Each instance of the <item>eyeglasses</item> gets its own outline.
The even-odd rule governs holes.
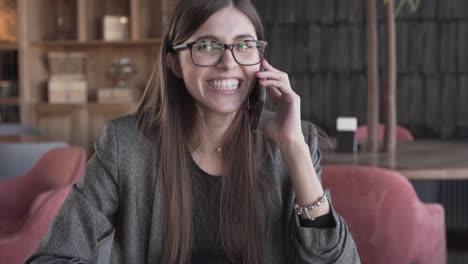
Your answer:
[[[186,49],[190,49],[192,61],[196,65],[205,67],[218,65],[223,60],[224,52],[227,48],[230,50],[236,62],[241,65],[248,66],[254,65],[259,63],[263,57],[265,48],[267,44],[267,41],[251,40],[243,40],[235,42],[231,44],[225,44],[210,40],[198,40],[200,41],[191,42],[174,46],[172,49],[176,51]]]

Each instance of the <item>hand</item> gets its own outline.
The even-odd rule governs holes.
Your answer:
[[[323,193],[323,189],[315,171],[310,154],[308,145],[305,143],[302,131],[300,112],[300,97],[291,88],[288,75],[272,67],[266,60],[262,60],[262,64],[264,68],[264,72],[257,72],[256,75],[259,79],[260,84],[265,86],[267,92],[272,99],[277,105],[279,111],[276,113],[263,112],[258,129],[265,134],[265,136],[273,140],[280,150],[284,161],[288,169],[288,173],[291,179],[296,195],[296,199],[299,204],[310,204],[316,201]],[[330,208],[327,201],[324,207],[317,216],[329,214]]]
[[[276,69],[267,62],[265,58],[261,62],[265,70],[256,72],[256,75],[259,79],[259,83],[265,87],[268,94],[276,104],[278,107],[279,112],[275,113],[263,112],[259,125],[259,129],[281,149],[291,143],[299,140],[303,143],[304,139],[301,126],[300,103],[300,97],[292,89],[289,80],[288,74]]]

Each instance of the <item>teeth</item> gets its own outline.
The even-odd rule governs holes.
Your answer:
[[[209,84],[213,87],[219,90],[234,90],[238,88],[239,82],[238,80],[234,79],[229,79],[227,80],[220,80],[210,81]]]

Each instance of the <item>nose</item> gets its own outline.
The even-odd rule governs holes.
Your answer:
[[[217,65],[224,68],[230,69],[234,68],[238,66],[238,64],[234,58],[232,50],[226,48],[224,51],[223,55],[219,64]]]

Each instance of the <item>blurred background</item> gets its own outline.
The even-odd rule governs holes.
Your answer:
[[[415,199],[423,203],[439,204],[437,226],[428,231],[415,225],[418,234],[435,232],[426,239],[440,242],[442,246],[430,248],[449,263],[468,263],[468,103],[468,0],[253,0],[263,20],[268,44],[266,57],[276,67],[288,73],[292,86],[302,98],[302,117],[317,125],[328,134],[333,149],[324,149],[324,176],[328,177],[337,165],[364,166],[387,169],[400,174],[416,193]],[[80,166],[63,173],[70,176],[67,187],[77,181],[84,165],[83,160],[93,155],[93,146],[106,121],[134,111],[148,79],[161,42],[161,37],[177,2],[173,0],[0,0],[0,190],[7,190],[14,179],[39,178],[35,167],[48,151],[58,148],[79,148],[82,154],[70,154],[70,159]],[[384,126],[379,132],[379,151],[366,153],[369,88],[379,88],[377,116],[380,124],[386,123],[386,86],[388,71],[388,14],[386,10],[389,1],[393,5],[395,29],[396,89],[395,95],[396,123],[408,137],[398,137],[397,151],[383,149]],[[20,199],[25,208],[13,218],[0,213],[6,232],[0,231],[0,263],[13,263],[11,253],[25,243],[8,244],[8,234],[19,232],[35,200],[42,193],[58,186],[50,186],[44,189],[36,188],[27,203],[19,198],[0,196],[0,211],[7,212],[9,208],[17,208]],[[374,11],[378,59],[375,69],[378,75],[377,87],[369,84],[369,36],[368,27],[370,11]],[[341,132],[337,122],[339,117],[352,117],[355,123],[344,139],[351,135],[350,153],[339,153]],[[25,251],[15,254],[19,261],[34,248],[56,212],[57,206],[41,223],[42,229]],[[358,238],[358,228],[350,221],[351,229]],[[25,240],[31,240],[32,235],[23,230]],[[371,251],[363,241],[362,252]],[[395,255],[404,255],[403,251],[393,249]],[[34,186],[27,179],[21,186]],[[347,207],[336,199],[337,206]],[[394,234],[402,231],[390,229]],[[44,174],[55,175],[57,171]],[[66,194],[58,195],[63,200]]]

